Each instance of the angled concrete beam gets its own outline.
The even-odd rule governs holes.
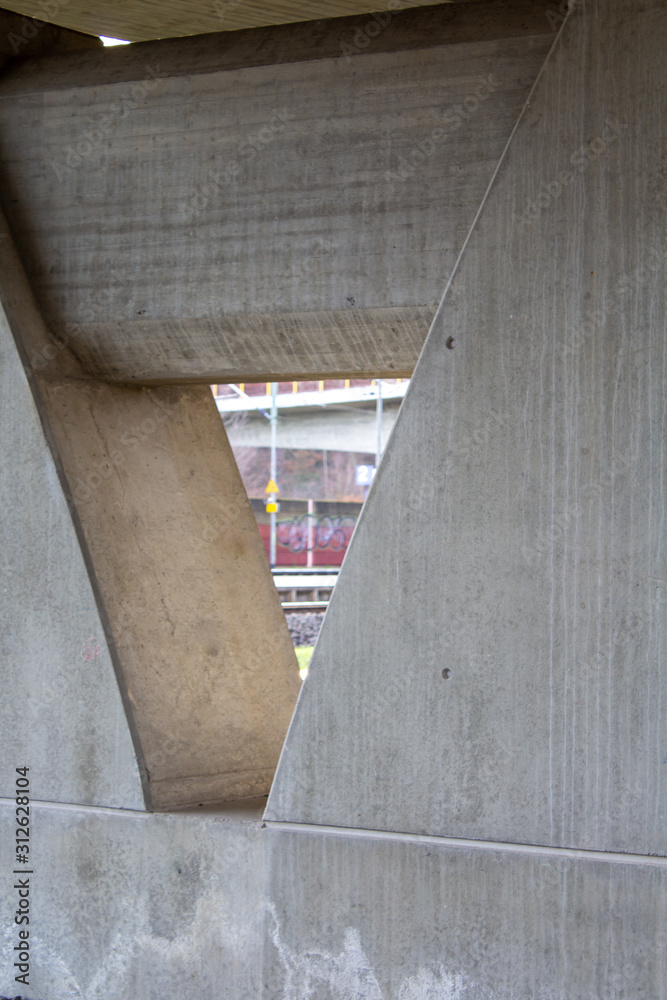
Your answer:
[[[30,376],[37,407],[58,468],[98,605],[143,776],[147,807],[160,809],[245,798],[267,793],[300,684],[297,663],[253,515],[210,390],[199,386],[145,389],[104,384],[88,379],[64,344],[57,351],[35,305],[5,224],[0,227],[0,301]],[[19,558],[16,569],[30,591],[31,567]],[[56,483],[54,504],[62,501]]]
[[[44,317],[54,333],[65,338],[87,372],[106,380],[147,383],[185,380],[217,382],[325,375],[407,375],[415,365],[442,287],[553,36],[544,5],[514,1],[428,7],[403,12],[164,41],[52,59],[11,70],[0,83],[2,201]]]

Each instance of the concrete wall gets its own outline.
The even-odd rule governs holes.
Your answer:
[[[529,851],[510,855],[500,844],[491,850],[401,836],[391,839],[340,836],[340,831],[268,830],[270,888],[264,957],[267,1000],[499,1000],[557,1000],[665,998],[665,950],[667,920],[667,869],[665,859],[646,859],[639,865]]]
[[[135,995],[157,999],[179,994],[211,999],[257,1000],[262,994],[262,961],[266,904],[266,858],[257,810],[229,815],[161,815],[118,810],[63,809],[32,805],[33,874],[12,878],[9,848],[13,843],[12,811],[3,803],[0,807],[3,845],[3,924],[0,936],[0,992],[9,998],[19,995],[36,1000],[124,1000]],[[11,887],[20,878],[30,878],[30,985],[13,982],[19,927],[11,922],[18,903],[18,891]]]
[[[667,582],[664,493],[665,471],[665,100],[663,52],[667,19],[662,3],[641,10],[600,3],[576,9],[548,59],[440,307],[338,581],[272,792],[268,816],[277,819],[607,851],[665,854],[667,718],[663,710]],[[630,9],[633,31],[616,40]]]
[[[656,864],[650,883],[662,882],[666,850],[664,667],[665,649],[665,210],[664,52],[667,30],[665,6],[599,3],[575,7],[542,72],[442,301],[341,573],[285,745],[265,816],[303,834],[346,829],[352,847],[318,845],[309,882],[310,847],[299,847],[299,890],[275,871],[285,893],[286,950],[300,970],[315,965],[329,984],[353,965],[361,996],[583,997],[664,997],[664,905],[636,881],[644,863]],[[404,835],[438,835],[445,851],[434,863],[430,839],[406,861],[384,857],[378,884],[371,873],[382,849],[363,854],[364,830]],[[344,941],[366,890],[379,923]],[[320,917],[301,925],[295,898],[319,899],[324,885],[330,891]],[[340,911],[332,901],[349,875]],[[465,855],[476,846],[499,854]]]
[[[108,385],[87,379],[66,345],[55,348],[36,308],[6,227],[0,227],[0,300],[25,362],[33,368],[32,386],[81,544],[80,568],[85,558],[100,608],[143,775],[147,804],[155,809],[232,800],[268,792],[299,687],[297,663],[257,527],[211,393],[206,387],[148,389]],[[29,541],[35,556],[27,563],[16,557],[17,582],[29,593],[47,531],[48,517]],[[21,643],[21,589],[9,592],[13,615],[7,643]],[[87,747],[80,767],[86,774],[106,745],[102,737],[94,754]],[[27,630],[40,650],[49,641],[36,621]],[[36,509],[50,511],[54,484],[36,498]],[[27,529],[10,531],[11,545],[20,551]],[[59,626],[71,649],[73,638],[65,621]],[[36,475],[28,466],[21,475],[25,482]],[[49,463],[40,432],[41,462]],[[6,442],[7,455],[16,456],[10,440]],[[12,517],[20,517],[20,508],[13,504]],[[64,517],[64,497],[59,494],[59,507]],[[11,359],[12,346],[8,338],[5,350]],[[87,709],[80,724],[90,724]],[[71,725],[80,725],[75,711]],[[23,375],[24,397],[29,392]]]
[[[664,501],[665,379],[665,69],[667,11],[662,0],[589,0],[570,15],[537,82],[445,294],[342,571],[282,754],[263,825],[258,812],[160,815],[40,803],[33,812],[34,996],[122,1000],[133,992],[157,1000],[167,991],[238,1000],[608,1000],[665,1000],[667,907],[663,772],[667,758],[664,702],[665,568]],[[15,803],[2,799],[5,933],[0,989],[10,995],[16,895],[11,876]],[[28,309],[23,326],[26,364],[38,341],[36,313]],[[18,303],[4,283],[3,306],[13,329]],[[51,765],[36,742],[35,788]],[[3,498],[20,503],[3,472]]]
[[[2,582],[0,586],[0,654],[2,669],[2,695],[0,709],[3,738],[0,742],[0,796],[14,795],[16,766],[34,766],[34,795],[49,801],[143,808],[143,797],[138,766],[96,600],[49,448],[3,311],[0,306],[0,452],[2,456],[0,483],[0,551],[2,555]]]
[[[0,939],[0,987],[5,995],[60,1000],[124,1000],[133,994],[157,1000],[179,992],[212,1000],[465,1000],[514,1000],[518,997],[578,1000],[604,998],[665,1000],[666,860],[646,857],[640,865],[621,859],[532,850],[509,854],[499,845],[492,849],[409,837],[341,836],[341,831],[262,829],[259,809],[165,815],[33,805],[34,872],[30,876],[30,986],[12,982],[18,928],[5,921]],[[14,914],[19,896],[13,884],[26,875],[2,879],[3,913]],[[0,803],[3,843],[11,843],[13,832],[9,807]]]
[[[441,291],[524,100],[553,37],[543,5],[476,3],[383,14],[364,34],[355,19],[195,37],[37,61],[7,72],[0,83],[0,195],[45,319],[55,333],[65,336],[88,372],[105,379],[135,381],[196,379],[217,382],[348,374],[411,374]]]

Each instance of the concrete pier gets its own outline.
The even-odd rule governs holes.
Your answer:
[[[81,549],[61,564],[46,519],[36,535],[15,499],[11,466],[5,467],[13,520],[7,520],[8,548],[21,586],[4,589],[8,620],[20,631],[8,633],[13,652],[7,664],[9,674],[30,685],[51,641],[45,623],[55,611],[44,601],[45,619],[34,619],[26,645],[19,639],[26,595],[35,583],[34,601],[44,587],[67,588],[67,581],[87,568],[90,582],[77,596],[98,645],[111,657],[128,719],[116,719],[114,740],[127,741],[132,732],[147,804],[155,809],[240,799],[268,792],[299,686],[298,667],[256,524],[210,391],[199,386],[153,389],[108,385],[88,378],[65,343],[56,348],[39,314],[6,227],[0,245],[0,300],[3,306],[6,365],[2,373],[9,405],[19,390],[27,419],[20,421],[21,442],[54,482],[47,493],[42,478],[35,509],[45,506],[57,485],[69,552],[76,531]],[[75,727],[90,709],[80,710],[79,677],[83,667],[78,661],[71,677],[64,663],[49,665],[49,672],[65,676],[62,707]],[[45,741],[58,743],[60,727],[26,731],[23,755],[42,757]],[[53,577],[33,576],[41,545],[54,552]],[[83,742],[77,766],[87,772],[95,755]],[[21,369],[12,333],[27,363],[34,399]],[[22,452],[8,439],[5,452],[16,462]],[[22,702],[18,692],[5,705],[10,713]],[[30,463],[20,471],[23,480],[37,476]],[[40,683],[30,696],[38,712]],[[29,658],[32,647],[40,654],[35,664]],[[27,563],[19,556],[36,548]],[[17,426],[13,415],[5,434]]]
[[[30,997],[94,1000],[188,993],[213,1000],[667,1000],[665,617],[666,226],[667,8],[663,0],[586,0],[570,9],[539,11],[554,36],[528,30],[491,39],[487,33],[429,47],[396,24],[391,48],[356,56],[353,84],[342,56],[277,61],[261,46],[254,67],[246,65],[252,37],[238,42],[244,67],[211,69],[209,41],[170,42],[169,98],[127,115],[123,141],[90,154],[110,168],[94,182],[83,164],[55,192],[35,136],[55,107],[97,106],[135,79],[150,45],[99,64],[97,52],[64,57],[57,87],[45,60],[13,70],[0,81],[3,198],[12,229],[0,241],[3,553],[8,565],[3,586],[3,859],[0,993],[15,995],[15,767],[31,768]],[[328,315],[331,327],[312,325],[312,363],[321,375],[363,369],[362,357],[403,358],[372,310],[434,310],[432,326],[347,555],[286,736],[297,681],[279,609],[210,392],[193,381],[244,369],[297,377],[307,324],[282,327],[279,317]],[[215,196],[196,236],[145,250],[149,227],[170,224],[169,184],[203,184],[209,163],[195,144],[175,161],[161,112],[173,104],[202,123],[234,73],[240,106],[304,88],[298,139],[277,141],[270,154],[285,164],[280,212],[271,192],[238,238],[249,263],[242,281],[216,286],[212,258],[239,203]],[[451,65],[459,95],[488,72],[515,93],[481,137],[473,118],[439,152],[436,184],[420,179],[396,201],[410,222],[392,264],[383,211],[344,171],[330,172],[336,140],[363,170],[394,153],[405,100],[414,144],[429,138],[432,107],[449,108]],[[91,193],[100,179],[127,192],[138,238],[118,254],[128,286],[112,277],[102,310],[58,342],[106,265]],[[310,281],[280,280],[277,248],[291,225],[294,233],[336,233],[345,247]],[[352,274],[371,348],[345,333],[326,349]],[[382,79],[392,113],[365,131],[350,128],[349,107],[369,100]],[[201,550],[201,517],[232,502],[240,512]],[[261,620],[251,661],[238,651],[242,625]],[[266,791],[282,745],[270,797],[222,806],[214,799]],[[249,206],[269,176],[258,157],[246,190]],[[223,150],[232,101],[220,112],[212,147]],[[326,172],[336,198],[309,202]],[[296,163],[310,163],[312,186],[297,184]],[[458,170],[471,176],[463,202],[456,199]],[[456,216],[459,238],[445,242],[442,234]],[[221,779],[233,772],[248,777],[245,789]],[[323,155],[304,156],[306,131]],[[352,226],[350,208],[359,194],[363,211]],[[187,72],[197,52],[202,72]]]

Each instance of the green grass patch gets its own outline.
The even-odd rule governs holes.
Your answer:
[[[312,646],[298,646],[294,648],[300,671],[308,668],[312,655],[314,647]]]

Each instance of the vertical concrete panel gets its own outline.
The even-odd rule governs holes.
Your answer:
[[[0,796],[15,796],[15,767],[29,766],[32,795],[37,799],[144,809],[137,763],[106,640],[74,528],[22,366],[4,314],[0,308],[0,550],[2,557],[0,592],[2,696],[0,700],[0,724],[3,736],[0,746]]]
[[[667,776],[664,652],[667,569],[665,565],[665,212],[667,11],[662,3],[592,3],[575,8],[547,61],[439,310],[339,581],[289,736],[269,804],[268,818],[538,844],[664,854]]]

